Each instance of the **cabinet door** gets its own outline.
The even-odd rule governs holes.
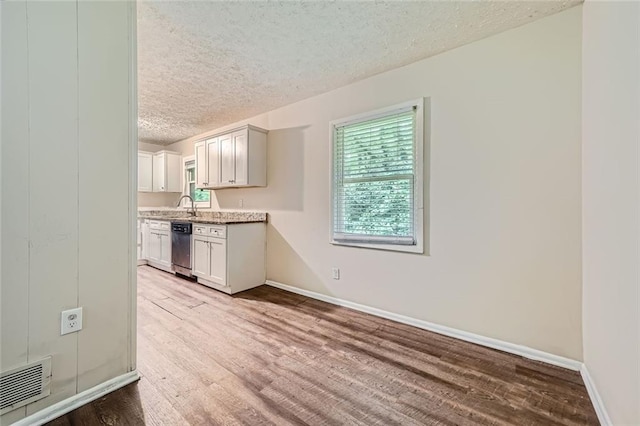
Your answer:
[[[171,241],[170,234],[162,233],[160,236],[160,262],[168,266],[171,265]]]
[[[205,239],[200,239],[194,236],[193,243],[193,254],[192,252],[193,260],[193,268],[192,273],[196,276],[207,278],[209,274],[208,265],[209,267],[209,242]]]
[[[160,154],[153,154],[153,192],[166,192],[165,183],[165,154],[164,153]]]
[[[226,278],[226,240],[217,238],[212,238],[209,242],[209,279],[212,281],[222,285],[227,285]]]
[[[200,142],[196,143],[194,148],[195,150],[195,182],[196,188],[201,189],[207,186],[208,163],[207,165],[207,145],[205,141]]]
[[[207,164],[208,166],[206,177],[207,187],[212,187],[219,186],[220,182],[220,163],[219,142],[218,138],[214,138],[206,141]]]
[[[183,180],[182,176],[183,172],[183,166],[181,154],[169,153],[165,153],[164,158],[165,162],[164,166],[165,174],[164,191],[169,192],[177,192],[181,193],[183,190]]]
[[[234,184],[235,180],[235,157],[232,134],[228,134],[219,137],[220,161],[220,185],[226,186]]]
[[[232,137],[234,152],[234,164],[235,168],[234,185],[246,185],[248,181],[248,145],[247,130],[242,130],[233,133]]]
[[[143,259],[142,244],[142,222],[144,222],[140,219],[137,219],[137,226],[136,233],[137,239],[136,243],[137,247],[137,260],[141,260]]]
[[[152,192],[153,188],[152,179],[153,159],[153,155],[151,153],[139,152],[138,155],[138,192]]]
[[[159,262],[161,255],[161,247],[160,234],[152,231],[149,233],[148,252],[148,259],[154,261]]]
[[[149,241],[150,237],[149,228],[147,220],[142,220],[141,227],[141,240],[142,238],[141,245],[141,259],[146,260],[149,256]]]
[[[137,260],[139,261],[143,259],[143,257],[141,241],[137,243]],[[140,230],[137,231],[138,235],[140,234]]]

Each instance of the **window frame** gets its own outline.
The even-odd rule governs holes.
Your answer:
[[[330,238],[331,244],[339,246],[365,248],[392,251],[424,254],[424,151],[425,137],[424,124],[425,120],[424,97],[414,100],[405,102],[391,106],[335,120],[330,122],[331,160],[331,221]],[[336,148],[336,128],[342,126],[384,117],[412,107],[415,108],[414,151],[414,175],[413,198],[414,244],[390,244],[386,242],[374,242],[378,237],[371,235],[368,241],[358,241],[338,240],[334,238],[336,233],[335,224],[337,210],[336,201],[336,193],[337,189],[335,152]]]
[[[186,177],[187,164],[194,161],[194,170],[195,168],[195,155],[191,156],[184,156],[182,162],[182,172],[183,188],[182,195],[190,195],[188,184]],[[197,208],[205,208],[203,209],[211,208],[211,190],[209,190],[209,201],[194,201],[194,206]],[[191,209],[191,202],[186,198],[181,201],[180,207],[186,209]]]

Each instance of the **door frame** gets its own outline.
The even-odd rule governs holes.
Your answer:
[[[130,244],[129,251],[129,280],[128,317],[129,329],[128,350],[129,356],[128,369],[131,373],[137,369],[137,215],[138,209],[137,188],[138,184],[137,179],[138,167],[137,163],[138,149],[138,132],[137,125],[138,121],[137,74],[137,10],[136,1],[128,2],[128,15],[129,59],[129,105],[128,109],[129,125],[128,143],[129,147],[129,195],[128,199],[129,205],[129,240]]]

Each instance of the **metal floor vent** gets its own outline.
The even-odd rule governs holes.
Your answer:
[[[0,373],[0,415],[18,408],[50,395],[51,364],[51,357],[50,357],[10,370]]]

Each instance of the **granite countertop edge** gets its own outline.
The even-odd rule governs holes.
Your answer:
[[[254,219],[238,220],[240,219],[230,219],[226,220],[222,219],[203,219],[199,218],[195,219],[191,218],[176,217],[156,216],[138,216],[139,219],[149,219],[154,220],[171,221],[188,222],[196,224],[233,224],[256,223],[260,223],[267,222],[266,220]]]
[[[163,214],[155,214],[142,211],[136,216],[140,219],[144,219],[168,221],[175,221],[188,222],[196,224],[216,224],[220,225],[254,223],[267,223],[267,214],[255,212],[205,212],[205,214],[211,214],[219,217],[214,217],[198,216],[194,218],[187,216],[182,212],[176,212],[176,215],[167,214],[167,211],[162,211]]]

